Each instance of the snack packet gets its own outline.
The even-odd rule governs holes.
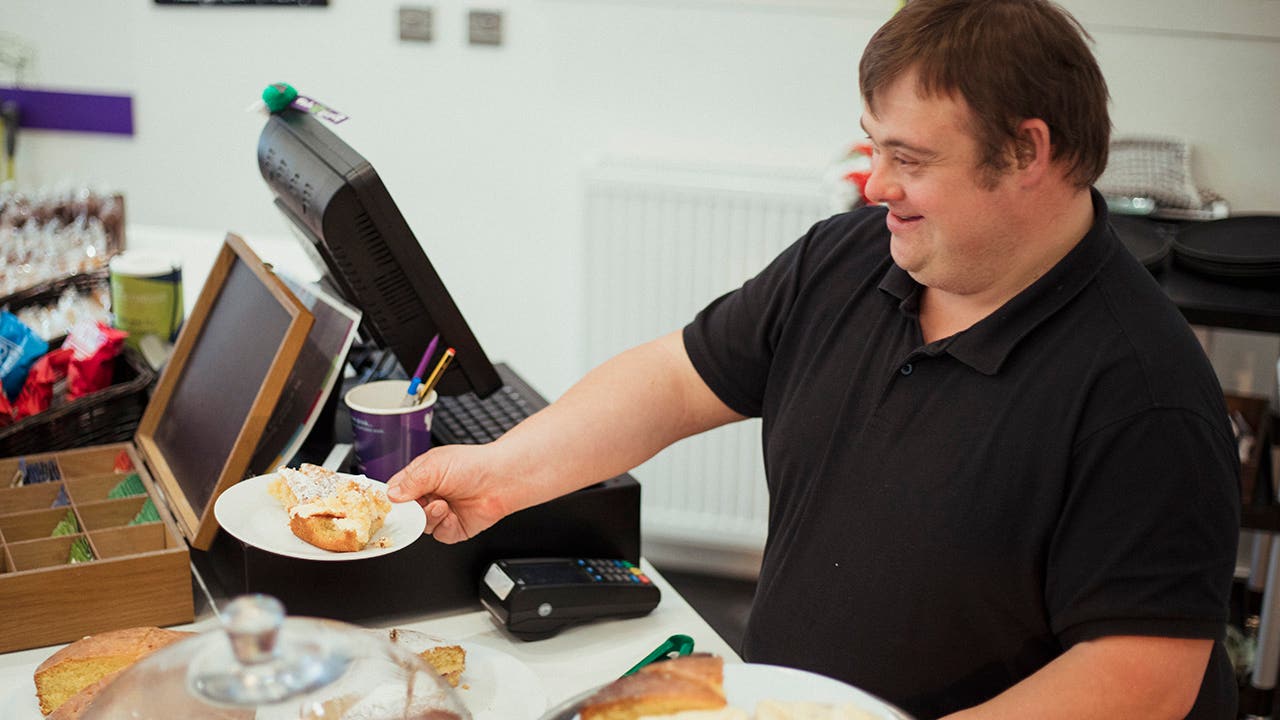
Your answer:
[[[121,352],[128,333],[100,323],[79,323],[71,330],[63,344],[64,349],[73,349],[74,355],[67,370],[67,401],[73,400],[110,386],[113,380],[115,359]]]
[[[46,410],[52,403],[55,383],[67,376],[68,366],[73,351],[66,349],[60,349],[45,354],[32,365],[19,395],[14,404],[14,418],[19,420]]]
[[[126,450],[121,449],[116,456],[113,465],[113,473],[127,473],[134,470],[134,465]]]
[[[5,393],[0,392],[0,428],[6,427],[15,421],[14,414],[14,409],[10,403]]]
[[[22,388],[32,364],[48,351],[48,343],[38,337],[36,333],[8,311],[0,311],[0,376],[4,392],[9,399],[14,399]]]
[[[140,478],[139,474],[135,472],[127,475],[108,492],[107,499],[114,499],[128,497],[145,494],[146,490]]]
[[[69,551],[67,564],[74,564],[82,562],[88,562],[94,560],[93,552],[87,539],[83,536],[78,536],[72,542]]]

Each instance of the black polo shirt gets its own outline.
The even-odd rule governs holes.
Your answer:
[[[1129,634],[1218,639],[1193,717],[1235,718],[1235,682],[1222,646],[1238,531],[1238,464],[1220,386],[1192,331],[1145,269],[1124,250],[1107,223],[1106,207],[1095,193],[1095,225],[1057,266],[990,316],[955,336],[924,344],[917,315],[920,286],[891,260],[884,208],[866,208],[821,222],[741,288],[712,302],[683,332],[692,363],[712,390],[735,412],[763,418],[764,457],[771,498],[768,542],[743,652],[746,660],[804,668],[850,682],[927,719],[982,702],[1038,670],[1076,642],[1108,635]]]

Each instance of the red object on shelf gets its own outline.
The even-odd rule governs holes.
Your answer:
[[[14,404],[14,419],[19,420],[39,413],[49,408],[52,402],[55,383],[65,377],[73,354],[72,350],[65,348],[46,353],[33,364],[22,389]]]

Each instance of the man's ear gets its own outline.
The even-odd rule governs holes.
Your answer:
[[[1018,126],[1014,147],[1016,166],[1019,171],[1029,171],[1035,174],[1042,173],[1051,164],[1051,142],[1050,131],[1046,123],[1037,117],[1021,121]]]

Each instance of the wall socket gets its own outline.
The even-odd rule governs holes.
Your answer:
[[[433,38],[433,10],[429,7],[400,6],[399,11],[399,37],[403,41],[431,42]]]
[[[497,46],[503,43],[503,17],[501,11],[493,10],[470,10],[468,17],[468,36],[470,45],[488,45]]]

